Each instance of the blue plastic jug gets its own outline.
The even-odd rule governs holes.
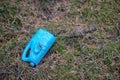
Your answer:
[[[36,33],[31,39],[27,45],[24,51],[23,50],[22,59],[23,61],[31,63],[30,64],[30,66],[34,67],[35,66],[39,64],[44,57],[48,51],[52,46],[54,43],[56,39],[56,37],[47,31],[42,29],[39,29]]]

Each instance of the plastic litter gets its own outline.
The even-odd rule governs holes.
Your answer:
[[[31,39],[27,45],[24,51],[23,50],[22,59],[24,62],[29,62],[31,67],[34,67],[38,65],[42,60],[46,54],[52,46],[56,40],[56,37],[49,32],[45,30],[41,29],[39,29],[36,33]]]

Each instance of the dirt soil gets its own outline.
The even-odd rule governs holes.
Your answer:
[[[120,8],[120,2],[116,0],[105,0],[107,1],[99,0],[43,0],[9,0],[3,1],[5,0],[0,0],[0,80],[120,80],[120,11],[119,6]],[[21,58],[22,53],[28,42],[35,33],[40,28],[47,30],[56,36],[57,40],[53,46],[39,65],[34,68],[30,67],[29,64],[22,61]]]

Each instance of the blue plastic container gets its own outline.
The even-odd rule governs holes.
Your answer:
[[[48,51],[52,46],[54,43],[56,39],[56,37],[47,31],[42,29],[39,29],[29,42],[26,47],[22,55],[22,60],[26,62],[29,62],[31,64],[29,65],[33,67],[39,64],[44,57]]]

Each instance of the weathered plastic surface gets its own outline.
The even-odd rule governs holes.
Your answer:
[[[26,47],[22,55],[22,60],[26,62],[29,62],[31,64],[29,65],[33,67],[39,64],[44,57],[48,51],[52,46],[54,43],[56,39],[56,37],[47,31],[42,29],[39,29],[29,42]]]

